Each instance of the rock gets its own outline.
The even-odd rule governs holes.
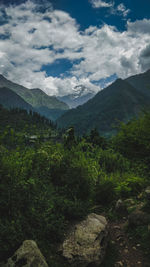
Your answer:
[[[117,211],[120,215],[124,215],[127,214],[127,209],[125,204],[120,198],[116,203],[115,207],[116,213]]]
[[[128,222],[129,220],[129,225],[132,226],[136,226],[145,225],[149,223],[150,221],[150,215],[142,211],[138,210],[135,211],[129,215]]]
[[[116,230],[120,230],[122,228],[118,225],[116,225],[112,228]]]
[[[43,255],[41,253],[35,242],[31,240],[25,240],[22,245],[15,253],[12,257],[8,259],[7,264],[3,267],[48,267],[48,266]]]
[[[114,266],[117,267],[123,267],[124,266],[123,262],[119,261],[120,262],[116,262]]]
[[[126,254],[130,251],[128,249],[124,249],[124,253]]]
[[[145,191],[146,196],[147,200],[150,200],[150,186],[148,186]]]
[[[62,254],[65,258],[70,264],[70,266],[83,266],[81,267],[87,266],[90,264],[95,264],[95,266],[100,264],[103,260],[105,254],[106,248],[108,241],[108,235],[107,222],[105,218],[105,217],[93,213],[89,215],[88,215],[86,219],[75,225],[68,235],[62,246]]]
[[[124,202],[127,206],[131,206],[135,205],[135,201],[131,198],[127,198],[129,199],[125,199]]]

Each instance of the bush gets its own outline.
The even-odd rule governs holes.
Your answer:
[[[121,155],[121,154],[110,149],[108,150],[99,150],[97,157],[101,168],[108,173],[118,172],[122,173],[128,170],[129,170],[130,164],[128,160]]]
[[[124,173],[121,178],[122,179],[117,179],[117,181],[115,189],[116,192],[119,197],[123,197],[125,198],[131,196],[135,196],[139,193],[140,193],[143,188],[145,183],[144,179],[133,175],[134,174]]]

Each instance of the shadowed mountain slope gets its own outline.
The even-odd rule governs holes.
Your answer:
[[[135,88],[130,84],[126,81],[121,79],[118,79],[112,84],[98,93],[97,92],[96,96],[83,105],[71,110],[67,112],[56,121],[60,127],[64,127],[75,126],[75,131],[79,134],[88,133],[92,129],[96,127],[101,134],[107,136],[111,136],[116,131],[113,127],[113,125],[117,125],[117,121],[121,121],[128,122],[132,117],[137,116],[139,112],[146,108],[150,106],[150,96],[143,91]]]

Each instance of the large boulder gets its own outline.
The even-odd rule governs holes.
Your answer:
[[[99,265],[102,261],[104,257],[108,240],[108,235],[107,222],[105,217],[92,213],[92,214],[88,215],[86,219],[75,225],[68,235],[62,246],[62,254],[65,259],[69,262],[71,266],[83,266],[81,267],[87,266],[90,264]]]
[[[15,253],[10,259],[9,257],[7,264],[4,266],[7,267],[48,267],[48,266],[43,255],[41,253],[35,242],[31,240],[25,240],[22,245]]]

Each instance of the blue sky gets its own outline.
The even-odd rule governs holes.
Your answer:
[[[114,1],[106,0],[36,0],[38,1],[30,0],[25,1],[17,0],[0,0],[0,72],[6,77],[29,88],[40,88],[50,95],[64,95],[73,92],[75,86],[82,84],[91,90],[97,92],[113,81],[118,77],[125,78],[131,75],[145,71],[150,68],[150,0],[118,0]]]

